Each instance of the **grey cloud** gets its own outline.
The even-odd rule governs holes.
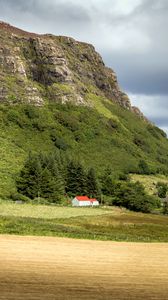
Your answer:
[[[130,92],[139,94],[156,95],[163,95],[168,94],[168,62],[162,61],[163,57],[159,58],[154,54],[144,55],[135,54],[134,56],[129,54],[121,53],[120,54],[114,53],[104,53],[104,59],[107,65],[111,65],[116,72],[118,76],[121,86],[125,89]]]
[[[87,12],[87,9],[73,1],[63,1],[59,0],[55,1],[49,0],[45,1],[35,0],[24,1],[20,0],[11,1],[13,0],[5,0],[7,1],[0,0],[1,11],[3,8],[5,11],[9,10],[9,11],[14,9],[16,15],[20,13],[20,12],[25,13],[29,13],[33,16],[39,16],[40,18],[44,18],[43,21],[47,19],[53,22],[53,21],[57,24],[58,21],[62,23],[66,20],[67,21],[71,21],[72,23],[79,22],[77,23],[83,22],[87,22],[90,20],[89,16]]]
[[[155,124],[158,124],[158,126],[163,127],[167,125],[167,118],[160,118],[162,119],[155,117],[153,117],[152,120]]]
[[[168,119],[167,115],[168,111],[168,95],[160,96],[161,95],[155,96],[157,95],[152,96],[152,95],[149,96],[141,94],[129,94],[129,96],[133,104],[139,107],[141,110],[147,117],[151,121],[159,126],[168,133]]]

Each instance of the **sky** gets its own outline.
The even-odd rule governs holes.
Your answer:
[[[57,35],[61,35],[70,36],[78,40],[88,42],[94,45],[97,51],[101,54],[106,65],[112,68],[117,74],[121,88],[129,95],[132,105],[138,106],[145,115],[153,122],[164,130],[168,135],[168,82],[168,35],[167,31],[168,25],[168,0],[31,0],[27,1],[23,0],[0,0],[0,20],[4,21],[28,31],[39,33],[51,33]]]

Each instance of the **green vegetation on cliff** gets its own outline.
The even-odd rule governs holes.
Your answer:
[[[168,141],[164,132],[148,122],[138,109],[133,108],[127,95],[120,90],[115,72],[104,65],[101,57],[95,50],[93,46],[86,43],[78,42],[71,38],[51,35],[38,35],[28,33],[13,27],[0,21],[0,41],[1,45],[0,58],[0,181],[0,196],[7,199],[12,194],[16,193],[16,180],[30,152],[34,154],[39,153],[47,154],[59,151],[62,158],[80,162],[86,173],[93,167],[98,179],[103,176],[107,167],[111,169],[113,179],[121,177],[128,173],[148,174],[168,174]],[[51,177],[47,184],[54,190],[54,184]],[[48,178],[49,174],[45,173],[44,178]],[[60,194],[64,191],[60,186]]]
[[[30,152],[37,153],[41,152],[45,153],[54,152],[59,149],[62,155],[82,162],[86,169],[93,167],[96,171],[100,177],[108,166],[112,169],[114,176],[122,172],[130,172],[141,173],[139,166],[140,161],[145,161],[151,173],[159,173],[168,174],[168,143],[162,131],[140,119],[135,115],[116,104],[107,104],[102,101],[102,103],[111,113],[111,119],[92,108],[67,104],[62,105],[57,103],[47,104],[40,108],[29,105],[0,105],[0,174],[0,193],[1,197],[6,197],[15,191],[15,180]],[[113,118],[115,114],[117,121]]]

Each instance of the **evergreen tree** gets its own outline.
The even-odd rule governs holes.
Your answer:
[[[87,193],[90,198],[94,198],[98,197],[99,192],[97,180],[95,170],[92,168],[90,168],[87,175]]]
[[[38,157],[39,156],[34,156],[30,153],[26,162],[22,170],[21,171],[20,175],[17,179],[16,181],[16,185],[18,192],[32,199],[36,197],[41,193],[42,177],[42,168],[41,163]]]
[[[80,163],[72,161],[70,161],[67,167],[67,171],[66,186],[66,191],[70,196],[74,196],[78,194],[81,195],[86,195],[87,193],[87,179],[86,174],[84,170],[82,165]]]
[[[77,179],[77,193],[81,195],[86,195],[87,193],[87,177],[83,167],[79,162],[77,165],[76,181]]]
[[[18,192],[32,199],[36,198],[36,197],[40,198],[41,197],[49,200],[53,202],[58,202],[64,193],[64,182],[62,178],[58,169],[57,164],[53,157],[49,155],[45,155],[40,153],[39,155],[34,155],[30,154],[16,182]]]
[[[66,183],[66,191],[70,196],[74,196],[78,193],[77,192],[78,187],[76,178],[77,176],[76,174],[77,170],[76,163],[75,165],[74,161],[70,161],[67,166]]]
[[[43,171],[42,176],[42,181],[43,185],[41,187],[41,197],[49,200],[49,201],[57,203],[60,202],[61,198],[61,197],[64,193],[64,188],[62,179],[58,171],[55,167],[54,173],[54,177],[51,171],[49,169],[45,168]]]
[[[111,196],[113,193],[113,183],[112,172],[110,168],[107,168],[104,173],[104,174],[101,178],[102,188],[102,192],[104,195]]]

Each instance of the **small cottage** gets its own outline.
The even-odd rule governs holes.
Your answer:
[[[95,198],[91,199],[86,196],[76,196],[72,201],[72,206],[99,206],[99,202]]]

